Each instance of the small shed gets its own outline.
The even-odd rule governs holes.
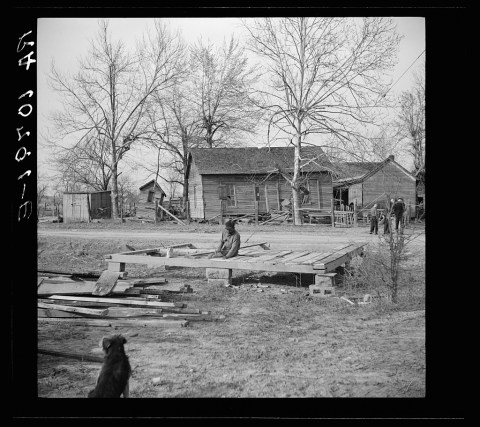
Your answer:
[[[293,173],[294,155],[294,147],[273,147],[267,148],[245,147],[243,148],[202,148],[190,150],[187,168],[189,203],[189,210],[192,219],[208,220],[222,214],[229,216],[241,216],[255,213],[255,202],[258,201],[258,213],[267,213],[273,210],[282,210],[284,204],[289,202],[292,194],[291,186],[285,178]],[[330,163],[321,147],[305,147],[302,152],[301,173],[301,182],[303,190],[302,208],[331,210],[333,193]]]
[[[94,219],[107,219],[111,218],[112,205],[110,189],[105,191],[89,192],[63,192],[63,220],[65,223],[72,222],[89,222]]]
[[[137,218],[141,218],[151,220],[155,220],[156,202],[161,205],[166,194],[160,186],[155,180],[151,180],[140,187],[139,186],[140,193],[140,197],[138,202],[136,206],[136,214]],[[158,211],[156,215],[161,215]]]
[[[335,174],[333,181],[335,200],[339,203],[349,206],[356,202],[359,211],[370,209],[376,202],[379,208],[384,208],[387,201],[387,197],[395,199],[401,197],[407,206],[410,206],[410,217],[415,217],[416,212],[415,208],[416,202],[416,180],[414,176],[394,160],[394,156],[390,155],[388,158],[381,162],[343,162],[334,164]]]

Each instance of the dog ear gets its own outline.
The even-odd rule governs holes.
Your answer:
[[[102,347],[105,352],[106,352],[111,345],[111,340],[109,338],[105,337],[102,340]]]
[[[127,342],[126,338],[122,336],[121,338],[123,343],[123,344],[127,343]]]

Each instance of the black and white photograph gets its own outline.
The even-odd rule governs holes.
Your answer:
[[[34,324],[29,359],[34,362],[35,396],[47,405],[54,399],[128,398],[127,407],[133,399],[168,398],[178,408],[203,397],[208,402],[241,402],[245,399],[276,398],[279,406],[299,398],[325,398],[319,403],[310,403],[317,419],[332,405],[384,400],[421,402],[427,397],[426,320],[426,113],[428,19],[423,12],[361,9],[352,14],[326,8],[268,13],[179,14],[153,10],[143,14],[94,13],[39,13],[33,28],[19,26],[15,38],[19,78],[27,73],[33,85],[16,84],[14,163],[11,218],[15,228],[30,227],[35,256],[26,303],[16,289],[13,322],[25,314]],[[14,372],[18,372],[19,359],[14,356]]]

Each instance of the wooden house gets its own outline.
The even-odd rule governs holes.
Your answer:
[[[347,206],[351,205],[356,202],[359,211],[370,209],[376,202],[379,208],[384,208],[388,197],[395,199],[401,197],[407,206],[410,206],[410,217],[415,217],[416,191],[416,178],[395,161],[393,154],[381,162],[350,162],[334,163],[335,172],[333,180],[333,184],[335,199],[338,203],[342,203]]]
[[[192,149],[189,154],[187,168],[190,215],[192,219],[211,219],[221,214],[232,217],[255,213],[255,202],[258,201],[258,212],[262,213],[274,210],[282,210],[282,206],[289,201],[292,195],[291,187],[285,177],[293,174],[294,147],[277,147],[265,148],[247,147],[245,148],[212,148]],[[322,150],[318,147],[307,147],[302,150],[301,175],[303,193],[302,208],[331,210],[333,193],[330,163]]]
[[[111,190],[106,191],[88,192],[67,192],[63,193],[63,220],[65,223],[72,222],[89,222],[94,219],[111,219],[112,211]]]
[[[136,206],[136,217],[138,218],[150,220],[155,221],[156,202],[161,205],[166,194],[160,186],[155,180],[151,180],[139,188],[140,192],[140,196],[138,202]],[[157,216],[160,217],[161,216],[160,212],[157,212]]]

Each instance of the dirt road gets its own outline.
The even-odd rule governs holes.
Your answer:
[[[236,227],[242,237],[242,244],[247,244],[266,242],[276,249],[298,249],[313,250],[316,246],[335,245],[350,243],[374,242],[383,236],[370,235],[367,227],[349,228],[350,229],[325,227],[304,227],[286,231],[270,230],[260,230],[252,226],[240,226]],[[60,237],[77,239],[102,240],[118,239],[167,241],[176,243],[191,242],[200,247],[213,247],[217,242],[222,228],[218,227],[199,230],[192,226],[188,228],[169,229],[160,231],[142,230],[103,230],[39,228],[38,237]],[[412,242],[416,246],[421,246],[425,244],[425,233],[418,233],[418,237]],[[406,230],[410,234],[417,231],[411,230]]]

